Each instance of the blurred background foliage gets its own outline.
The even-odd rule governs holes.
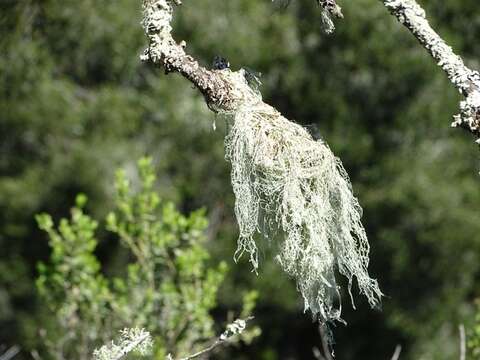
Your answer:
[[[175,32],[178,40],[186,39],[188,50],[208,65],[216,54],[228,57],[233,69],[245,66],[261,72],[265,100],[312,131],[313,135],[325,139],[344,163],[364,210],[364,222],[372,245],[370,270],[386,294],[381,311],[371,311],[360,297],[355,312],[344,296],[344,317],[349,325],[334,328],[338,360],[390,358],[397,343],[402,345],[402,359],[450,359],[458,357],[458,324],[474,327],[475,299],[480,293],[480,227],[479,154],[469,135],[449,128],[451,117],[458,109],[459,95],[412,36],[391,17],[378,0],[341,1],[345,17],[332,37],[321,32],[320,13],[313,0],[292,0],[287,8],[282,0],[204,0],[186,2],[177,12]],[[48,211],[55,221],[67,215],[78,191],[89,195],[86,212],[101,220],[114,205],[114,169],[123,168],[127,176],[134,179],[136,159],[149,153],[159,178],[155,185],[162,199],[174,201],[184,213],[204,206],[209,222],[206,232],[212,265],[228,260],[230,269],[219,292],[214,318],[221,321],[224,310],[239,307],[243,290],[259,289],[255,320],[264,332],[251,346],[223,355],[228,358],[273,359],[311,359],[313,346],[319,346],[318,331],[307,314],[302,314],[301,301],[293,285],[270,259],[268,244],[262,250],[260,276],[254,275],[246,262],[236,265],[231,261],[237,235],[228,166],[223,159],[224,122],[208,111],[201,96],[184,79],[141,64],[138,57],[146,43],[140,25],[140,0],[1,0],[0,9],[0,346],[21,345],[25,359],[29,350],[39,346],[38,329],[48,327],[34,282],[37,262],[47,260],[50,252],[46,237],[36,226],[34,214]],[[464,57],[469,65],[479,68],[480,11],[476,0],[421,0],[434,26]],[[96,254],[107,277],[127,265],[126,253],[108,234],[100,231]]]

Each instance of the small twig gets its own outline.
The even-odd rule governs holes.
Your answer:
[[[12,359],[20,352],[20,348],[18,346],[14,345],[15,346],[10,347],[4,354],[0,356],[0,360],[8,360]]]
[[[391,360],[398,360],[400,356],[402,348],[401,345],[397,345],[394,352],[393,356],[392,356]]]
[[[233,323],[229,324],[224,332],[208,347],[193,354],[180,359],[181,360],[190,360],[201,356],[212,351],[217,347],[223,344],[228,342],[233,336],[241,334],[245,330],[247,322],[253,319],[255,317],[249,317],[245,319],[236,319]],[[171,354],[167,354],[167,360],[174,360]]]
[[[323,351],[325,360],[334,360],[331,352],[330,351],[330,347],[328,339],[328,336],[325,331],[325,324],[320,324],[319,327],[319,333],[321,338]]]
[[[460,360],[465,360],[466,358],[466,343],[465,328],[463,324],[460,324],[459,327],[460,345]]]
[[[436,61],[438,65],[445,71],[450,81],[466,98],[460,102],[460,113],[454,116],[452,127],[461,127],[469,131],[477,138],[476,142],[480,144],[480,73],[467,67],[463,61],[430,25],[426,17],[425,10],[414,0],[381,0],[384,5],[397,20],[405,26]]]
[[[129,346],[125,347],[122,352],[115,360],[120,360],[122,359],[145,340],[150,337],[150,334],[148,332],[143,335],[144,336],[139,337],[136,341],[132,342]]]
[[[182,360],[188,360],[196,358],[209,352],[213,350],[218,346],[225,342],[227,340],[223,340],[217,339],[213,344],[206,348],[194,354],[193,354],[181,359]]]
[[[149,332],[142,328],[125,328],[120,331],[120,336],[117,343],[112,340],[108,345],[104,345],[100,348],[93,351],[93,360],[104,359],[121,360],[128,354],[134,350],[137,350],[141,355],[145,355],[151,348],[153,344],[153,341]]]
[[[312,351],[315,359],[318,360],[326,360],[324,356],[323,356],[321,352],[317,347],[313,347]]]
[[[34,351],[30,351],[32,352],[30,353],[33,359],[36,360],[41,360],[41,358],[37,350],[32,350]]]

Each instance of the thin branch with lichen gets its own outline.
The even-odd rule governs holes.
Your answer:
[[[343,18],[343,14],[341,10],[341,7],[337,4],[336,0],[317,0],[318,4],[322,9],[322,21],[324,29],[327,34],[331,34],[335,30],[335,26],[333,22],[333,18]]]
[[[461,94],[465,97],[459,104],[460,110],[459,114],[455,115],[451,126],[465,129],[474,135],[478,144],[480,144],[480,73],[467,67],[464,62],[431,26],[427,19],[425,10],[414,0],[380,0],[383,4],[396,19],[405,26],[434,59],[447,75],[450,81]],[[330,8],[334,9],[337,5],[335,0],[316,0],[324,8],[324,12],[329,13]]]
[[[360,292],[366,296],[372,308],[378,304],[382,295],[376,280],[370,278],[367,270],[369,246],[366,234],[361,221],[362,210],[353,194],[348,176],[340,161],[323,140],[316,141],[305,129],[282,116],[277,110],[263,101],[260,92],[251,83],[245,70],[233,71],[227,68],[208,70],[185,52],[186,41],[177,44],[171,35],[174,7],[181,3],[177,0],[144,0],[144,16],[143,25],[150,44],[141,58],[164,68],[166,72],[178,72],[193,83],[202,93],[210,109],[215,112],[227,115],[230,120],[229,132],[226,138],[226,156],[232,165],[232,185],[236,198],[235,211],[240,230],[236,258],[244,252],[248,253],[254,269],[258,268],[258,252],[255,238],[257,234],[267,237],[276,237],[282,240],[276,258],[286,273],[295,279],[304,300],[305,308],[322,322],[341,321],[340,291],[334,274],[337,270],[348,278],[348,289],[351,294],[353,279],[357,280]]]
[[[237,319],[230,324],[228,324],[224,332],[209,346],[195,353],[182,358],[179,360],[189,360],[194,359],[212,352],[214,350],[219,346],[231,340],[232,337],[242,334],[246,328],[247,322],[253,319],[253,317],[249,317],[245,319]],[[167,360],[173,360],[173,356],[170,354],[167,355]]]
[[[97,349],[93,352],[93,360],[119,360],[124,359],[127,355],[133,351],[136,351],[143,355],[147,354],[151,349],[153,345],[152,337],[149,332],[138,328],[126,328],[120,331],[120,338],[118,343],[112,342]]]
[[[467,130],[477,137],[477,143],[480,144],[480,73],[467,67],[464,63],[461,57],[454,53],[452,49],[433,29],[426,18],[425,10],[414,0],[382,0],[383,3],[393,16],[410,31],[424,48],[425,48],[447,75],[451,82],[465,98],[460,103],[460,113],[454,116],[452,127],[461,127]]]

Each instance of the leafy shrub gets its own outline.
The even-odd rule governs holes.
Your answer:
[[[85,213],[86,195],[78,195],[69,219],[62,219],[56,228],[50,214],[37,215],[38,227],[47,232],[52,253],[49,264],[40,264],[37,286],[41,296],[55,320],[48,328],[43,331],[45,352],[55,358],[90,359],[94,349],[110,341],[119,330],[126,328],[147,329],[153,338],[155,358],[165,358],[169,352],[181,357],[205,347],[208,340],[214,336],[214,321],[209,312],[216,306],[216,296],[228,267],[224,262],[213,268],[206,266],[210,256],[204,246],[207,221],[203,211],[195,211],[187,217],[178,212],[172,203],[162,202],[153,188],[156,178],[149,158],[142,158],[138,163],[138,187],[127,179],[125,172],[118,171],[115,183],[116,195],[115,206],[106,219],[106,229],[114,234],[129,251],[133,260],[127,267],[124,276],[111,279],[102,274],[100,264],[94,253],[98,243],[95,234],[99,224]],[[253,310],[255,294],[247,294],[243,312]],[[259,330],[254,328],[252,332],[244,332],[243,339],[252,339]]]

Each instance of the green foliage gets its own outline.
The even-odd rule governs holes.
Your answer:
[[[125,327],[147,328],[154,338],[156,358],[164,358],[169,352],[179,356],[195,352],[201,348],[215,335],[214,324],[210,312],[217,304],[217,292],[228,268],[224,262],[213,268],[207,265],[210,257],[204,246],[207,222],[203,210],[192,212],[188,217],[179,213],[171,202],[162,202],[153,188],[156,179],[150,158],[142,158],[138,163],[138,177],[136,185],[127,179],[125,172],[119,171],[115,182],[116,192],[115,209],[107,215],[106,228],[115,235],[130,252],[133,260],[127,267],[125,276],[108,279],[101,273],[100,265],[94,253],[98,242],[95,236],[98,223],[83,212],[87,201],[86,195],[78,195],[70,219],[62,219],[57,230],[50,215],[44,214],[37,216],[39,227],[47,232],[52,252],[48,266],[42,263],[39,267],[40,275],[37,284],[41,297],[57,320],[52,329],[48,329],[45,343],[47,352],[53,357],[60,358],[89,359],[94,348],[112,338],[115,332]],[[246,310],[252,311],[255,302],[250,294],[245,301]]]
[[[467,333],[468,338],[467,339],[468,350],[470,351],[471,358],[474,359],[480,358],[480,301],[477,300],[477,311],[475,315],[475,321],[469,333]]]
[[[37,215],[37,221],[41,229],[47,232],[49,239],[49,244],[52,249],[50,264],[39,264],[39,271],[40,275],[37,281],[38,290],[45,303],[56,317],[58,326],[48,332],[45,344],[50,354],[55,357],[66,357],[82,359],[88,359],[92,346],[100,339],[104,339],[111,330],[108,326],[110,313],[108,309],[112,298],[106,279],[100,274],[100,265],[94,254],[97,243],[94,234],[98,224],[82,211],[87,199],[84,195],[78,195],[76,205],[71,211],[71,219],[61,219],[58,230],[54,228],[53,220],[48,214]]]

